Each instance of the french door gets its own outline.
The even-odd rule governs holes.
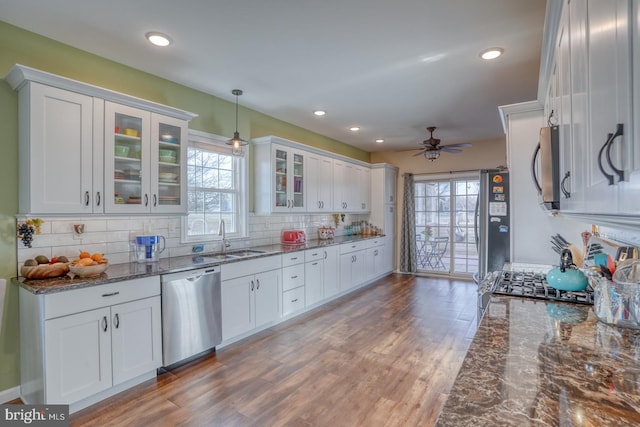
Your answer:
[[[416,176],[414,184],[415,193],[416,247],[418,271],[429,272],[436,272],[447,275],[470,276],[478,270],[478,254],[475,242],[474,223],[475,207],[479,191],[479,177],[477,173],[463,173],[443,176]]]

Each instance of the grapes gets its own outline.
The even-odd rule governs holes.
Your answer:
[[[18,233],[17,237],[21,239],[25,247],[30,248],[32,247],[33,235],[35,231],[34,226],[24,223],[25,224],[20,224],[17,228]]]

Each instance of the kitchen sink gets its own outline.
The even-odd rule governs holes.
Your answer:
[[[244,258],[258,255],[262,254],[267,253],[267,251],[251,249],[244,249],[242,250],[229,251],[225,253],[218,253],[206,255],[202,255],[203,258],[217,260],[233,259]]]

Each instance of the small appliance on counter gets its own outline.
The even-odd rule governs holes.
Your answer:
[[[318,227],[318,239],[321,240],[326,240],[333,239],[335,235],[335,229],[332,227],[324,226],[320,226],[322,227]]]
[[[133,243],[135,261],[141,263],[159,261],[159,256],[165,249],[165,240],[164,236],[158,235],[143,235],[139,236],[136,236]]]
[[[306,243],[306,236],[304,231],[300,230],[286,230],[282,232],[282,237],[281,242],[285,245],[298,245]]]

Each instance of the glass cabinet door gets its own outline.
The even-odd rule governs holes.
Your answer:
[[[275,196],[275,208],[282,208],[287,209],[290,205],[290,201],[288,195],[287,178],[288,164],[287,166],[288,155],[287,151],[276,148],[275,151],[275,165],[274,169],[275,177],[274,182],[276,187],[274,192]]]
[[[293,153],[293,187],[292,208],[305,208],[304,199],[304,155],[297,153]]]
[[[174,213],[186,212],[186,185],[182,185],[186,179],[186,158],[185,160],[187,142],[186,131],[186,123],[182,120],[152,115],[152,128],[153,132],[152,139],[152,179],[153,185],[151,193],[151,211]]]
[[[150,113],[130,107],[109,102],[105,102],[105,207],[107,212],[146,212],[149,208],[149,185],[150,179],[148,175],[149,153],[149,125]]]

